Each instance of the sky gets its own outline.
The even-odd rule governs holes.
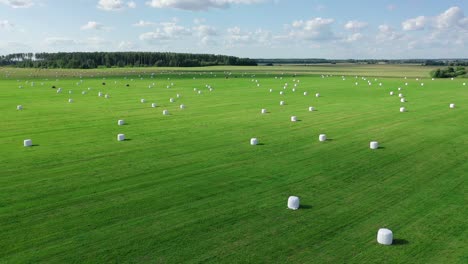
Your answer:
[[[142,51],[204,53],[229,55],[254,58],[315,58],[338,59],[400,59],[423,58],[468,58],[468,15],[468,0],[287,0],[72,0],[0,0],[0,55],[21,52],[122,51]]]

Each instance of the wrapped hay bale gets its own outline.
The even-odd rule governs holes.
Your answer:
[[[170,104],[171,103],[175,102],[175,99],[174,98],[170,98],[169,102],[170,100]]]
[[[315,111],[315,108],[311,106],[310,105],[309,110],[310,112]]]
[[[125,135],[123,134],[118,134],[117,136],[117,140],[120,141],[124,141],[125,139]]]
[[[163,110],[163,115],[169,115],[169,111],[167,110]]]
[[[406,112],[406,108],[404,107],[400,107],[400,112]]]
[[[305,92],[303,93],[305,97],[306,96],[308,95],[308,92]]]
[[[402,93],[398,93],[400,94],[398,95],[400,98],[404,97]]]
[[[141,99],[140,101],[141,103],[145,103],[147,101],[145,99]]]
[[[280,105],[285,105],[285,101],[280,101]]]
[[[327,140],[326,134],[320,134],[319,137],[319,141],[323,142]]]
[[[393,242],[393,235],[392,231],[386,228],[380,228],[378,231],[377,237],[377,241],[379,244],[386,245],[391,245]]]
[[[288,209],[296,210],[299,209],[300,205],[300,201],[299,197],[295,196],[289,196],[288,201],[288,205],[287,203]]]
[[[378,149],[379,145],[377,141],[371,141],[370,144],[370,148],[373,149]]]
[[[392,90],[389,94],[391,95],[389,96],[393,96],[394,94],[394,92]]]
[[[261,113],[264,114],[268,113],[267,112],[267,110],[265,109],[261,109]]]
[[[103,95],[102,91],[101,93],[100,91],[98,94],[99,97],[102,97]]]
[[[121,126],[125,124],[125,121],[123,120],[118,120],[118,125]]]
[[[320,95],[319,93],[315,93],[317,94],[315,95],[317,98],[321,96]]]
[[[297,121],[297,117],[295,116],[291,116],[290,120],[292,121],[290,122],[296,122]]]
[[[151,106],[152,108],[156,108],[157,106],[157,104],[156,103],[152,103]]]
[[[452,109],[456,108],[455,107],[455,104],[453,103],[452,103],[448,106]]]
[[[23,106],[21,105],[17,105],[16,109],[19,110],[23,110]]]
[[[183,104],[181,104],[180,107],[180,109],[185,109],[185,105]]]
[[[73,103],[73,99],[68,99],[69,104],[70,103]]]
[[[285,93],[282,91],[281,90],[279,94],[282,95]]]
[[[105,94],[105,98],[108,99],[110,98],[110,95],[109,94]]]
[[[400,101],[401,102],[403,103],[406,102],[405,98],[401,98]]]
[[[31,147],[32,145],[32,140],[30,139],[25,139],[23,143],[24,147]]]
[[[257,145],[258,143],[258,139],[256,138],[251,138],[250,141],[250,145]]]

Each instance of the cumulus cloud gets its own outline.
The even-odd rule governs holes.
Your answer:
[[[368,23],[360,21],[354,20],[350,21],[348,21],[344,26],[344,28],[348,30],[352,30],[357,31],[355,30],[360,30],[368,26]]]
[[[34,5],[34,1],[32,0],[0,0],[0,3],[2,3],[9,6],[13,8],[28,8],[33,6]]]
[[[221,8],[227,8],[233,4],[253,4],[263,2],[263,0],[152,0],[146,2],[147,5],[154,8],[172,8],[186,10],[197,11],[206,10],[214,8],[220,9]]]
[[[159,23],[157,28],[154,31],[141,34],[139,38],[144,41],[149,42],[165,41],[167,40],[178,39],[182,37],[191,35],[192,34],[190,29],[180,25],[179,26],[175,20],[171,22],[167,22]]]
[[[126,2],[122,0],[99,0],[97,6],[99,9],[107,11],[115,11],[122,10],[128,7],[129,8],[134,8],[136,7],[136,3],[133,1]]]
[[[292,24],[292,28],[290,32],[290,36],[308,40],[322,41],[323,40],[330,40],[336,38],[336,37],[331,28],[331,26],[334,22],[334,19],[328,18],[323,18],[317,17],[319,18],[314,18],[310,20],[305,21],[301,20],[295,21]]]
[[[230,47],[257,46],[266,47],[271,46],[272,42],[274,38],[272,33],[270,31],[266,31],[262,29],[258,29],[251,31],[245,31],[240,29],[242,28],[235,26],[237,27],[227,28],[227,34],[225,37],[225,46]]]
[[[403,38],[404,36],[405,35],[401,33],[396,31],[395,29],[390,26],[386,24],[382,24],[384,25],[379,25],[378,29],[379,31],[376,38],[378,42],[392,41],[399,40]]]
[[[466,22],[467,20],[461,8],[457,7],[452,7],[447,10],[441,14],[436,17],[435,18],[435,25],[434,23],[435,28],[440,29],[448,29],[452,27],[461,27],[466,29],[467,24]]]
[[[100,30],[104,29],[104,26],[102,24],[95,21],[89,21],[89,22],[81,27],[81,30]]]
[[[418,17],[406,20],[407,21],[402,22],[402,26],[403,30],[407,31],[420,30],[424,29],[427,23],[428,19],[424,16],[418,16]]]
[[[15,26],[12,23],[7,20],[0,20],[0,30],[10,30]]]
[[[132,25],[136,27],[142,27],[153,26],[157,25],[156,23],[148,21],[140,20],[136,23]]]
[[[353,34],[352,34],[348,36],[344,39],[344,42],[346,42],[350,43],[355,42],[360,40],[364,37],[362,33],[355,33]]]

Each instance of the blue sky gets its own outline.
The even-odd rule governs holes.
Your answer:
[[[0,54],[20,52],[95,51],[165,51],[222,54],[258,58],[336,58],[343,59],[386,58],[390,59],[405,58],[468,58],[468,26],[468,0],[425,1],[421,0],[344,1],[332,0],[158,0],[0,0]]]

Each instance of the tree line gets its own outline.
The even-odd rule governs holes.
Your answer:
[[[66,68],[87,69],[100,68],[123,67],[196,67],[220,65],[234,65],[253,66],[257,65],[256,61],[248,58],[242,58],[231,56],[206,54],[173,53],[167,52],[61,52],[57,53],[19,53],[0,56],[0,65],[8,65],[25,68]]]
[[[465,67],[461,66],[453,67],[450,66],[450,67],[440,69],[432,70],[430,74],[432,78],[449,78],[461,76],[466,75],[466,72]]]

